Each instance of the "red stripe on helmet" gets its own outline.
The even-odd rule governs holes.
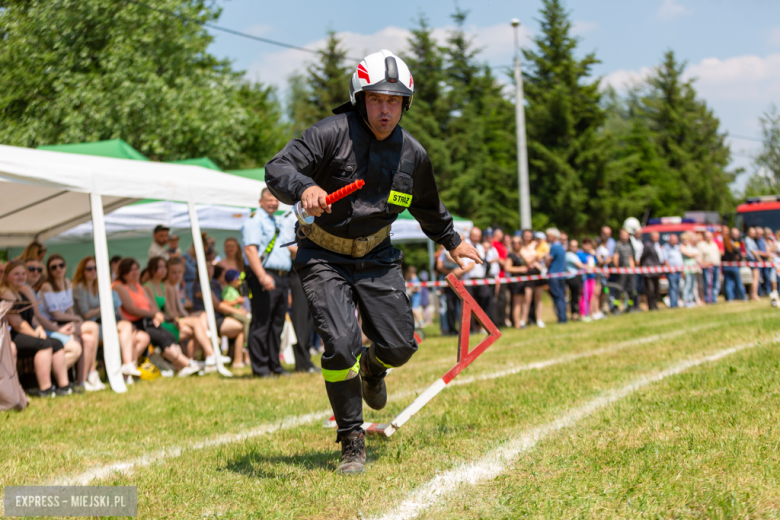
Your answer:
[[[360,64],[357,69],[358,77],[360,79],[364,79],[368,82],[370,83],[370,81],[369,76],[367,70],[362,66],[364,65]]]

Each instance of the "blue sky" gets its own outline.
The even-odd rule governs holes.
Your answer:
[[[567,5],[581,41],[580,53],[594,51],[602,63],[595,68],[595,74],[620,89],[648,73],[660,61],[665,49],[673,49],[680,59],[688,62],[687,75],[697,78],[697,89],[721,120],[723,130],[734,136],[760,137],[759,117],[772,101],[780,106],[780,2],[775,0],[569,0]],[[395,0],[391,2],[321,1],[297,1],[217,0],[223,11],[218,25],[312,49],[321,47],[327,30],[333,29],[343,36],[351,55],[358,56],[384,48],[397,52],[403,50],[408,33],[419,13],[425,13],[439,37],[444,38],[452,23],[450,16],[456,4],[451,0]],[[522,46],[530,45],[529,37],[538,32],[539,0],[524,2],[504,0],[460,0],[458,5],[469,12],[467,29],[484,49],[481,58],[495,66],[512,64],[512,29],[509,22],[514,16],[522,20]],[[277,85],[284,96],[288,74],[303,70],[311,55],[213,31],[216,39],[210,50],[217,56],[229,58],[252,79]],[[761,146],[759,142],[731,137],[732,152],[747,157]],[[752,170],[749,159],[735,156],[733,165]]]

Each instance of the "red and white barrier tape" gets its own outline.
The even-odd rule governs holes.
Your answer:
[[[462,284],[466,286],[475,286],[494,285],[498,283],[511,283],[558,278],[566,278],[586,274],[659,274],[679,272],[699,272],[702,266],[658,266],[656,267],[640,267],[628,268],[624,267],[594,268],[579,269],[576,274],[571,272],[554,273],[497,278],[486,278],[462,280]],[[741,261],[739,262],[723,262],[720,266],[727,267],[776,267],[772,262],[753,262]],[[421,282],[407,283],[406,287],[443,287],[447,285],[445,281]]]

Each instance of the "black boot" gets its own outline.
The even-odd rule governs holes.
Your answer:
[[[337,442],[341,442],[341,461],[339,466],[337,467],[336,472],[342,474],[354,474],[363,473],[366,460],[366,450],[365,445],[364,432],[353,432],[348,435],[341,437]]]
[[[361,377],[363,398],[367,405],[374,410],[380,410],[385,407],[387,400],[387,392],[384,379],[387,372],[386,368],[376,360],[375,349],[374,344],[371,347],[364,350],[360,360],[360,368],[359,372]]]

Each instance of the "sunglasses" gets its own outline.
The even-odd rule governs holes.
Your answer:
[[[66,264],[64,263],[59,263],[55,264],[52,264],[48,267],[53,270],[59,269],[62,269],[66,267]]]
[[[88,266],[84,268],[84,270],[89,272],[97,270],[95,266]]]
[[[36,272],[41,273],[43,272],[43,268],[41,267],[28,266],[28,268],[27,268],[29,272]]]

